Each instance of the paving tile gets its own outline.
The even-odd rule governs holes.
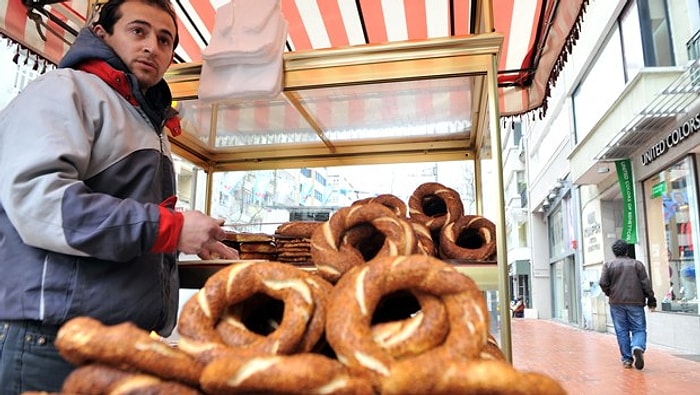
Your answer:
[[[692,355],[683,355],[682,351],[648,343],[645,355],[645,366],[643,370],[624,369],[621,363],[615,336],[611,334],[585,330],[551,320],[518,319],[511,322],[513,365],[518,370],[544,373],[559,381],[569,394],[654,394],[695,395],[700,394],[700,362]]]

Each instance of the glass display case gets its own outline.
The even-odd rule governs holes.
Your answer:
[[[172,66],[166,75],[183,118],[184,135],[171,141],[178,152],[190,161],[203,167],[213,165],[212,170],[270,169],[284,167],[476,159],[490,155],[488,74],[499,51],[503,36],[494,34],[447,38],[289,53],[284,55],[284,85],[282,95],[261,100],[235,100],[206,103],[197,100],[201,64],[180,64]]]
[[[500,138],[496,68],[503,38],[498,32],[475,35],[288,53],[284,54],[283,89],[279,96],[254,100],[226,100],[207,102],[197,99],[201,64],[181,64],[172,66],[166,75],[182,118],[183,135],[170,139],[174,153],[202,169],[206,175],[205,212],[212,213],[212,205],[221,203],[222,174],[233,174],[254,186],[256,177],[267,171],[297,169],[296,173],[309,169],[405,163],[435,163],[469,161],[473,191],[475,214],[483,214],[484,195],[496,209],[489,217],[497,228],[497,261],[490,265],[455,265],[462,271],[474,278],[483,290],[496,292],[499,300],[508,300],[507,261],[504,234],[504,200],[500,150],[491,149],[500,146]],[[499,318],[502,349],[510,359],[509,311],[505,307],[493,310]],[[485,161],[493,162],[495,169],[489,176],[490,190],[484,190],[482,166]],[[264,200],[264,189],[257,198]]]

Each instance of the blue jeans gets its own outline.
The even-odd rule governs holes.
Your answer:
[[[40,391],[59,392],[66,377],[75,367],[64,360],[60,355],[54,345],[58,326],[52,325],[43,325],[38,321],[0,321],[0,394],[7,395],[21,394],[26,391]]]
[[[615,330],[622,361],[633,362],[632,351],[638,348],[645,352],[646,348],[646,317],[643,305],[615,304],[610,304],[610,311]]]

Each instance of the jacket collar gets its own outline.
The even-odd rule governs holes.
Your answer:
[[[181,134],[181,129],[177,111],[171,107],[172,99],[172,94],[166,82],[162,80],[142,94],[138,86],[138,82],[135,75],[131,74],[126,66],[111,48],[90,29],[85,27],[80,32],[74,43],[59,64],[58,68],[71,68],[85,71],[98,76],[134,106],[141,108],[159,131],[163,126],[167,126],[175,137]]]
[[[96,75],[105,82],[113,89],[123,97],[131,104],[136,107],[140,107],[139,94],[134,94],[127,74],[111,67],[106,61],[97,59],[91,59],[84,62],[77,66],[77,69]],[[180,121],[176,110],[169,108],[165,113],[165,117],[164,125],[169,129],[172,136],[177,138],[181,133]],[[160,123],[155,126],[162,126]]]

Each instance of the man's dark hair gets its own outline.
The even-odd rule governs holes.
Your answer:
[[[628,256],[628,244],[626,241],[622,240],[618,240],[613,243],[612,248],[612,252],[614,253],[615,257],[619,257]]]
[[[101,25],[108,34],[113,34],[114,26],[121,17],[120,6],[128,0],[109,0],[108,2],[98,7],[99,17],[92,25]],[[176,30],[173,45],[173,49],[177,47],[179,40],[178,27],[176,14],[169,0],[136,0],[161,9],[167,12],[172,18]]]

